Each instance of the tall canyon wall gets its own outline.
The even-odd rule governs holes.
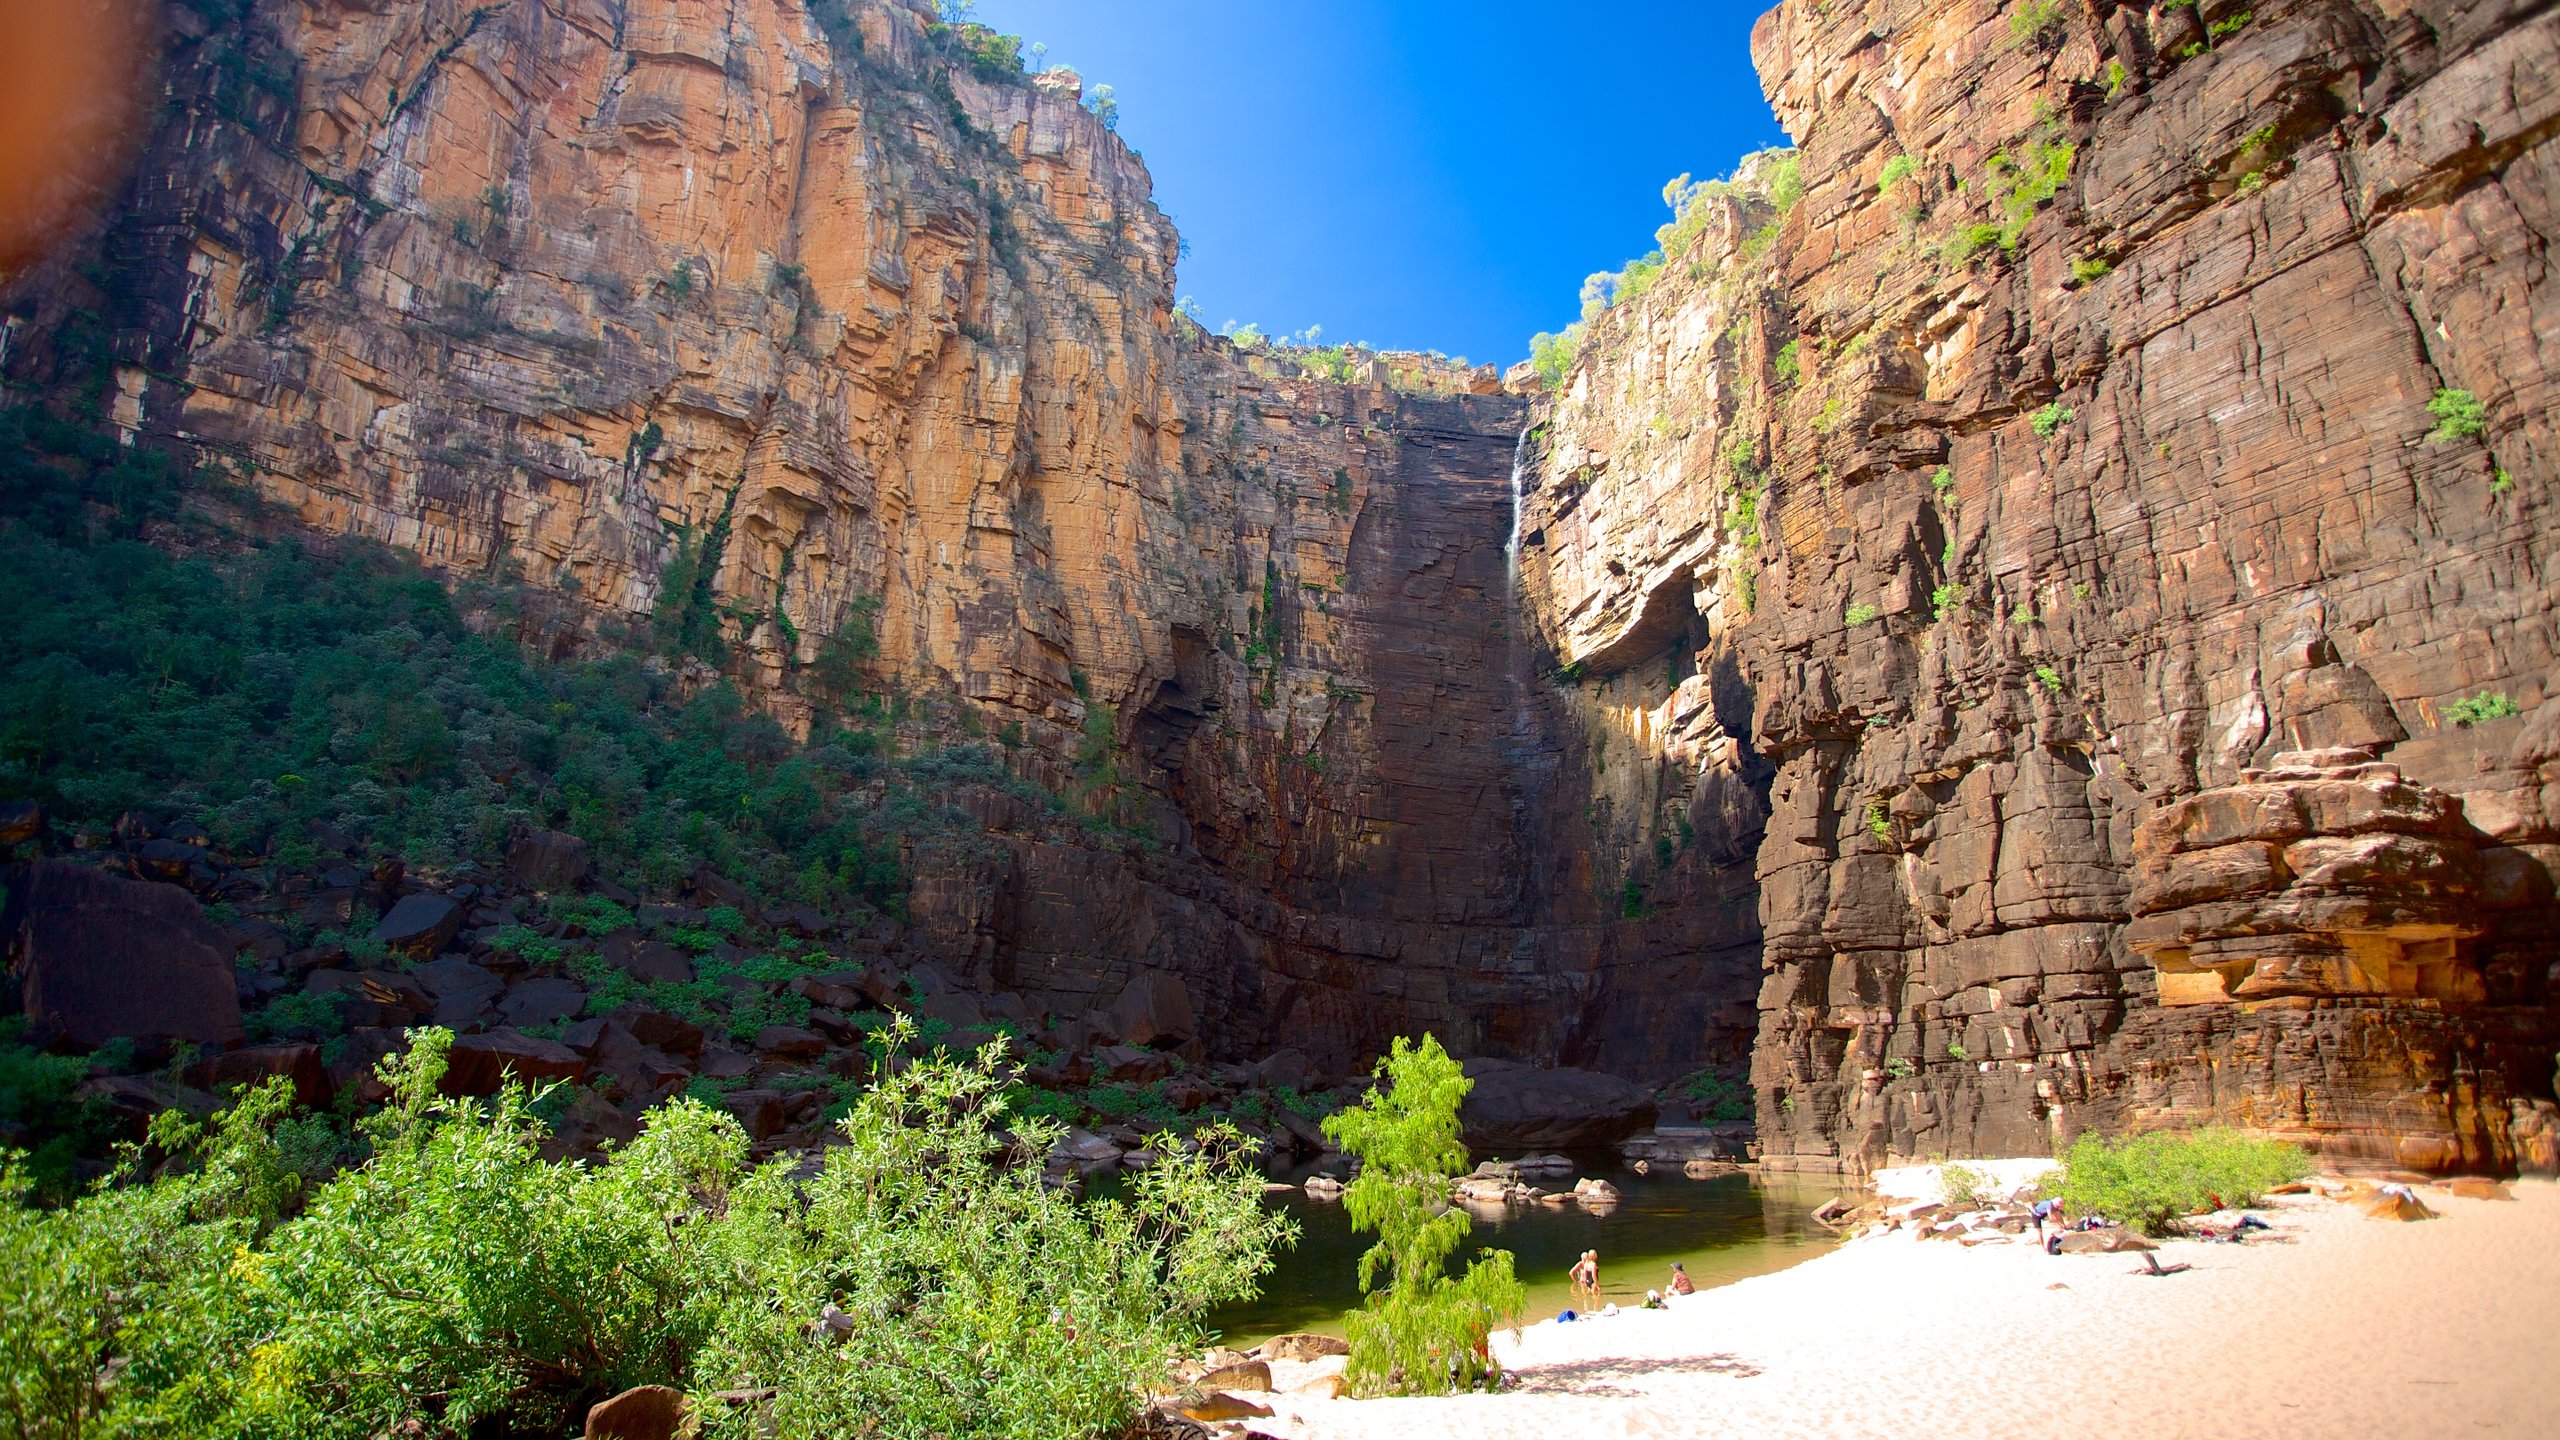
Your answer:
[[[1756,837],[1765,970],[1753,1067],[1764,1156],[1776,1165],[1860,1169],[1900,1156],[2036,1153],[2082,1129],[2220,1120],[2304,1138],[2346,1158],[2424,1166],[2549,1163],[2560,738],[2555,722],[2554,348],[2560,296],[2547,271],[2560,169],[2560,11],[2546,4],[2304,0],[2169,5],[1789,0],[1759,22],[1754,57],[1799,154],[1746,171],[1649,291],[1598,316],[1542,426],[1523,560],[1538,624],[1577,674],[1579,712],[1657,740],[1595,783],[1639,796],[1613,853],[1735,814]]]
[[[1522,405],[1480,374],[1419,357],[1365,357],[1348,380],[1208,336],[1173,312],[1177,240],[1138,157],[1080,103],[1076,80],[972,63],[968,42],[911,0],[189,1],[172,5],[158,121],[124,204],[51,265],[10,281],[0,371],[23,393],[61,392],[104,358],[111,420],[140,443],[180,445],[251,482],[299,527],[404,545],[450,573],[519,575],[533,598],[525,638],[560,655],[628,641],[688,607],[738,638],[730,673],[795,724],[823,703],[808,671],[839,633],[877,636],[873,680],[913,700],[902,741],[991,745],[1013,773],[1080,801],[1064,818],[996,784],[971,790],[972,834],[913,848],[899,953],[1074,1016],[1146,969],[1181,975],[1218,1051],[1301,1047],[1335,1070],[1364,1065],[1390,1035],[1433,1028],[1464,1051],[1595,1058],[1661,1074],[1748,1046],[1750,949],[1747,875],[1718,912],[1626,915],[1570,837],[1585,776],[1505,606],[1511,473]]]

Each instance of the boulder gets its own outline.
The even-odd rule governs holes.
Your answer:
[[[1251,1353],[1267,1361],[1310,1361],[1330,1356],[1348,1356],[1349,1342],[1339,1337],[1308,1333],[1291,1333],[1278,1336],[1264,1342]]]
[[[2483,1177],[2459,1177],[2447,1182],[2446,1189],[2457,1198],[2499,1201],[2512,1201],[2516,1198],[2507,1185],[2497,1180]]]
[[[540,892],[573,891],[588,873],[590,858],[587,843],[577,836],[549,830],[530,830],[520,833],[511,845],[507,859],[509,877],[519,886]]]
[[[1269,1392],[1272,1388],[1272,1374],[1267,1362],[1257,1359],[1245,1359],[1217,1367],[1200,1376],[1195,1383],[1202,1390]]]
[[[822,1037],[808,1030],[791,1026],[771,1025],[760,1029],[754,1041],[756,1050],[769,1058],[788,1060],[810,1060],[825,1054],[826,1043]]]
[[[1180,978],[1164,971],[1145,971],[1131,978],[1110,1011],[1117,1037],[1127,1046],[1175,1046],[1196,1037],[1198,1025],[1188,990]]]
[[[626,1006],[613,1012],[612,1018],[628,1028],[639,1041],[671,1055],[699,1059],[704,1052],[705,1034],[700,1026],[675,1016],[637,1006]]]
[[[2437,1212],[2425,1205],[2406,1185],[2388,1185],[2358,1203],[2357,1208],[2369,1218],[2399,1221],[2414,1221],[2436,1218]]]
[[[1161,1052],[1123,1045],[1099,1047],[1093,1054],[1094,1070],[1101,1078],[1118,1083],[1144,1084],[1165,1078],[1173,1073],[1175,1063],[1172,1057]]]
[[[676,1440],[686,1422],[686,1401],[683,1392],[664,1386],[646,1385],[628,1389],[588,1409],[583,1440]]]
[[[1318,1078],[1311,1058],[1302,1051],[1292,1048],[1276,1051],[1252,1067],[1252,1082],[1271,1089],[1284,1088],[1303,1091],[1311,1087]]]
[[[1612,1075],[1569,1068],[1542,1069],[1509,1061],[1471,1058],[1463,1067],[1475,1084],[1461,1107],[1463,1139],[1471,1148],[1487,1150],[1542,1149],[1591,1149],[1611,1146],[1655,1122],[1657,1109],[1653,1094],[1634,1083]]]
[[[721,1097],[721,1103],[736,1118],[752,1140],[760,1141],[770,1137],[784,1128],[788,1118],[781,1093],[768,1089],[743,1089],[729,1092]]]
[[[401,898],[377,923],[369,938],[401,955],[420,960],[431,958],[444,949],[460,930],[467,916],[463,907],[447,896],[423,892]]]
[[[176,886],[131,880],[68,862],[40,860],[28,864],[0,922],[0,935],[18,955],[23,1007],[37,1035],[57,1035],[87,1049],[118,1037],[185,1040],[204,1046],[234,1046],[243,1034],[231,954],[193,896]]]
[[[498,1004],[498,1009],[508,1024],[519,1026],[537,1026],[575,1017],[584,1009],[588,993],[573,981],[553,978],[538,978],[519,982],[508,990]]]
[[[1193,1420],[1208,1423],[1237,1419],[1270,1417],[1274,1411],[1269,1407],[1227,1392],[1207,1391],[1198,1400],[1181,1403],[1177,1407],[1180,1413]]]
[[[1123,1152],[1121,1147],[1112,1141],[1082,1128],[1076,1128],[1068,1131],[1053,1148],[1048,1158],[1050,1168],[1071,1169],[1088,1176],[1108,1173],[1117,1168]]]
[[[695,967],[687,954],[673,946],[649,939],[638,930],[621,930],[604,937],[598,952],[603,960],[643,981],[688,983],[696,978]]]
[[[445,956],[416,965],[408,972],[434,1001],[431,1024],[458,1029],[477,1022],[486,1013],[504,989],[504,982],[493,971],[459,956]]]
[[[1344,1375],[1336,1372],[1316,1376],[1293,1387],[1289,1393],[1300,1398],[1322,1400],[1342,1399],[1348,1392],[1347,1381]]]
[[[510,1028],[502,1028],[458,1038],[453,1044],[449,1066],[440,1088],[450,1096],[483,1096],[496,1093],[509,1077],[532,1085],[551,1079],[581,1080],[588,1071],[588,1059],[566,1045],[532,1037]]]
[[[328,1104],[331,1086],[317,1046],[306,1043],[280,1043],[246,1047],[209,1056],[186,1068],[183,1075],[187,1084],[219,1094],[235,1086],[253,1086],[275,1076],[291,1080],[296,1103],[317,1109]]]

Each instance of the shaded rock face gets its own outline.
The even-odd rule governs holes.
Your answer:
[[[2542,332],[2557,303],[2539,258],[2552,233],[2560,18],[2527,4],[2070,5],[2033,35],[1990,0],[1786,3],[1759,22],[1754,57],[1800,152],[1801,201],[1739,184],[1651,293],[1604,316],[1558,398],[1528,491],[1522,564],[1539,629],[1584,669],[1573,702],[1594,720],[1633,709],[1653,738],[1594,782],[1618,794],[1669,759],[1692,826],[1721,810],[1754,836],[1765,971],[1753,1065],[1764,1154],[1777,1166],[1860,1169],[1908,1156],[2041,1152],[2083,1129],[2234,1120],[2356,1158],[2499,1167],[2549,1126],[2554,940],[2549,679],[2555,663],[2554,384]],[[2465,391],[2484,408],[2476,435],[2429,412],[2440,391]],[[2513,702],[2476,720],[2452,704],[2487,694]]]
[[[231,964],[232,948],[208,921],[194,896],[174,885],[127,879],[63,861],[32,861],[13,888],[0,934],[17,977],[32,1036],[46,1043],[58,1039],[88,1050],[117,1037],[186,1041],[201,1046],[237,1045],[244,1035]]]
[[[1543,1069],[1519,1063],[1479,1059],[1465,1062],[1465,1072],[1474,1083],[1459,1112],[1463,1135],[1471,1150],[1504,1154],[1567,1149],[1588,1150],[1609,1147],[1653,1123],[1657,1108],[1647,1089],[1617,1076],[1570,1068]]]

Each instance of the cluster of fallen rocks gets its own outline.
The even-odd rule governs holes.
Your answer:
[[[1533,1206],[1561,1209],[1577,1205],[1594,1214],[1607,1214],[1614,1210],[1622,1198],[1616,1187],[1604,1180],[1589,1177],[1577,1178],[1570,1189],[1549,1190],[1531,1182],[1527,1177],[1569,1175],[1575,1167],[1571,1161],[1557,1154],[1530,1155],[1515,1161],[1490,1160],[1480,1163],[1470,1175],[1458,1178],[1451,1185],[1451,1201],[1474,1212],[1498,1212]]]
[[[1270,1399],[1284,1394],[1304,1399],[1335,1399],[1345,1395],[1349,1345],[1333,1336],[1299,1333],[1277,1336],[1245,1352],[1219,1347],[1176,1369],[1176,1387],[1154,1399],[1157,1423],[1141,1431],[1165,1434],[1223,1434],[1242,1437],[1254,1435],[1242,1422],[1274,1414]]]
[[[502,863],[422,872],[318,824],[310,837],[322,858],[300,866],[222,850],[201,828],[128,814],[113,829],[54,846],[39,808],[21,804],[0,812],[0,854],[38,852],[10,869],[0,937],[29,1044],[100,1061],[81,1091],[133,1125],[168,1107],[208,1112],[226,1088],[282,1075],[306,1106],[379,1101],[375,1067],[422,1024],[456,1032],[445,1089],[461,1095],[493,1094],[507,1077],[572,1083],[548,1148],[561,1156],[632,1138],[646,1109],[679,1093],[716,1094],[764,1154],[822,1144],[829,1112],[877,1063],[865,1039],[902,1014],[955,1054],[1011,1033],[1023,1083],[1067,1094],[1116,1083],[1153,1111],[1073,1133],[1052,1165],[1085,1173],[1146,1165],[1154,1136],[1204,1115],[1230,1116],[1275,1158],[1319,1155],[1328,1148],[1312,1116],[1357,1095],[1290,1050],[1249,1065],[1207,1064],[1190,999],[1178,977],[1142,971],[1106,1006],[1068,1017],[1036,1010],[1017,995],[976,992],[898,949],[893,922],[838,923],[804,905],[766,905],[708,866],[695,870],[679,894],[646,899],[595,873],[583,840],[547,830],[518,834]],[[301,1035],[252,1034],[295,1005]],[[651,1004],[651,986],[685,986],[687,1006]],[[599,987],[635,998],[600,1009]],[[585,912],[629,918],[597,930]]]

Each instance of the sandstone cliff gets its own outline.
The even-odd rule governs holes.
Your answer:
[[[1598,318],[1546,420],[1522,557],[1541,628],[1582,673],[1582,709],[1663,737],[1632,764],[1668,757],[1690,829],[1727,814],[1759,831],[1751,751],[1774,765],[1756,857],[1766,972],[1754,1064],[1763,1148],[1776,1164],[1862,1168],[1895,1156],[2036,1152],[2083,1128],[2221,1119],[2306,1138],[2337,1154],[2414,1165],[2501,1165],[2549,1124],[2558,813],[2550,809],[2555,532],[2548,279],[2560,16],[2544,5],[1789,3],[1760,21],[1754,58],[1800,150],[1802,200],[1783,208],[1741,183],[1649,293]]]
[[[247,479],[303,526],[398,543],[454,573],[510,572],[555,601],[522,623],[527,641],[559,654],[677,632],[799,726],[833,701],[809,671],[839,635],[878,643],[869,686],[904,696],[901,742],[1000,741],[1010,769],[1073,801],[1065,820],[990,787],[973,805],[983,836],[910,852],[904,952],[1072,1016],[1150,968],[1183,977],[1223,1051],[1303,1046],[1329,1067],[1363,1066],[1389,1035],[1433,1027],[1462,1049],[1541,1057],[1610,1054],[1632,1070],[1671,1073],[1748,1043],[1749,997],[1711,979],[1749,971],[1747,885],[1715,916],[1628,916],[1575,837],[1584,775],[1502,603],[1518,402],[1442,362],[1389,355],[1318,373],[1284,355],[1243,353],[1174,315],[1175,240],[1139,159],[1079,103],[1076,80],[982,63],[921,4],[556,0],[380,6],[344,0],[173,6],[163,112],[125,203],[71,254],[10,284],[6,368],[15,386],[58,394],[104,351],[112,422],[142,442],[180,444]]]

